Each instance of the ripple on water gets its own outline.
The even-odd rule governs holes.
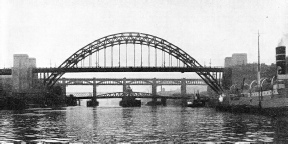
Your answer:
[[[25,113],[21,114],[13,114],[16,116],[44,116],[46,114],[34,113]]]
[[[270,119],[262,116],[252,115],[241,115],[217,112],[212,109],[207,109],[203,108],[197,109],[184,109],[180,107],[161,107],[153,108],[149,107],[135,108],[98,108],[94,109],[82,107],[75,107],[56,110],[30,110],[26,113],[0,112],[0,141],[9,138],[13,138],[22,140],[29,139],[36,141],[49,142],[55,141],[60,142],[76,142],[88,143],[92,141],[96,143],[109,143],[128,142],[132,143],[151,142],[157,143],[166,142],[187,143],[195,141],[208,143],[210,141],[217,142],[237,142],[241,141],[252,142],[273,142],[278,140],[287,138],[285,129],[288,130],[288,122],[284,120],[278,123],[277,119]]]

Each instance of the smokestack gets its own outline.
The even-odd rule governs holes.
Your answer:
[[[286,74],[286,47],[284,46],[279,46],[277,47],[276,48],[276,60],[277,74]]]

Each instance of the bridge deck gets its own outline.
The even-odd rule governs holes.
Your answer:
[[[96,99],[116,98],[132,97],[135,98],[158,98],[175,99],[188,99],[192,97],[182,96],[172,96],[154,95],[150,94],[152,93],[136,92],[127,93],[125,92],[115,92],[113,93],[108,93],[104,94],[96,95]],[[72,93],[74,99],[92,99],[92,93],[74,93],[73,95]],[[71,95],[67,95],[68,97]]]
[[[167,96],[154,96],[156,97],[148,96],[136,96],[138,97],[132,96],[135,98],[159,98],[174,99],[189,99],[192,97],[183,97]],[[117,97],[111,96],[96,96],[96,99],[100,99],[115,98],[123,98],[124,96]],[[84,97],[72,97],[75,99],[92,99],[92,96],[86,96]]]
[[[197,68],[177,67],[88,67],[86,68],[35,68],[31,71],[34,73],[42,73],[61,72],[183,72],[181,73],[188,72],[223,72],[224,69],[219,67],[207,67]],[[0,75],[12,75],[12,69],[8,68],[6,69],[0,69]]]
[[[8,69],[0,69],[0,75],[12,75],[12,69],[10,69],[6,68]]]
[[[183,79],[177,79],[159,78],[155,79],[151,78],[61,78],[63,79],[59,79],[58,82],[59,84],[72,85],[94,85],[92,84],[101,85],[123,85],[124,82],[124,80],[127,85],[152,85],[154,80],[156,85],[181,85]],[[208,85],[201,79],[185,79],[186,86],[187,85]]]
[[[37,68],[33,69],[33,73],[45,73],[50,72],[48,73],[55,72],[98,72],[183,72],[181,73],[188,72],[223,72],[223,68],[215,67],[202,67],[196,68],[178,67],[84,67],[80,68]]]

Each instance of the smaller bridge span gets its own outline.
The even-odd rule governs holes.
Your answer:
[[[101,94],[96,96],[96,99],[100,99],[117,98],[129,97],[142,98],[157,98],[174,99],[189,99],[192,97],[182,96],[170,96],[152,95],[151,93],[137,92],[126,93],[124,92],[113,92],[115,93],[111,93]],[[93,98],[92,93],[88,93],[90,92],[86,93],[71,93],[74,97],[74,99],[91,99]],[[66,96],[70,96],[70,93],[69,95]]]
[[[167,78],[143,78],[63,78],[59,80],[58,81],[59,84],[70,85],[122,85],[125,83],[128,85],[152,85],[154,80],[156,85],[181,85],[181,81],[185,80],[186,85],[207,85],[202,79],[179,79],[173,78],[175,79]]]

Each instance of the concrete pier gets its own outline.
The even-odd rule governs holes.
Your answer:
[[[167,106],[167,99],[165,98],[161,98],[161,102],[163,106]]]
[[[141,101],[139,100],[137,100],[133,97],[127,96],[123,98],[122,99],[119,103],[120,106],[125,107],[141,107]]]
[[[156,78],[153,79],[152,88],[152,96],[156,96],[157,94],[157,87]],[[152,98],[152,101],[155,102],[157,101],[157,98]]]
[[[152,101],[148,102],[147,105],[152,106],[160,105],[162,104],[158,102],[156,97],[157,95],[157,87],[156,78],[154,78],[152,84],[152,98],[153,96]]]
[[[120,102],[119,103],[120,106],[125,107],[141,107],[141,100],[136,100],[136,98],[132,96],[131,97],[132,90],[130,86],[128,85],[127,87],[126,82],[126,78],[124,78],[123,81],[123,92],[124,96]]]
[[[77,100],[77,105],[80,106],[81,106],[81,100],[79,100],[81,99]]]
[[[184,97],[186,96],[186,80],[184,77],[181,81],[181,96]],[[182,99],[181,105],[185,107],[186,105],[187,107],[187,99]]]
[[[165,98],[161,98],[161,101],[157,101],[157,99],[151,100],[153,101],[147,102],[147,104],[145,105],[152,106],[156,106],[160,105],[165,106],[167,105],[167,99]]]
[[[126,81],[126,77],[124,77],[123,80],[123,92],[126,92],[127,91],[126,87],[127,89]]]
[[[97,101],[96,97],[93,96],[93,98],[91,100],[87,101],[87,107],[95,107],[99,106],[99,102]]]
[[[93,96],[91,100],[87,101],[87,107],[95,107],[99,106],[99,102],[97,100],[97,87],[95,78],[93,78],[93,95],[91,96]]]

